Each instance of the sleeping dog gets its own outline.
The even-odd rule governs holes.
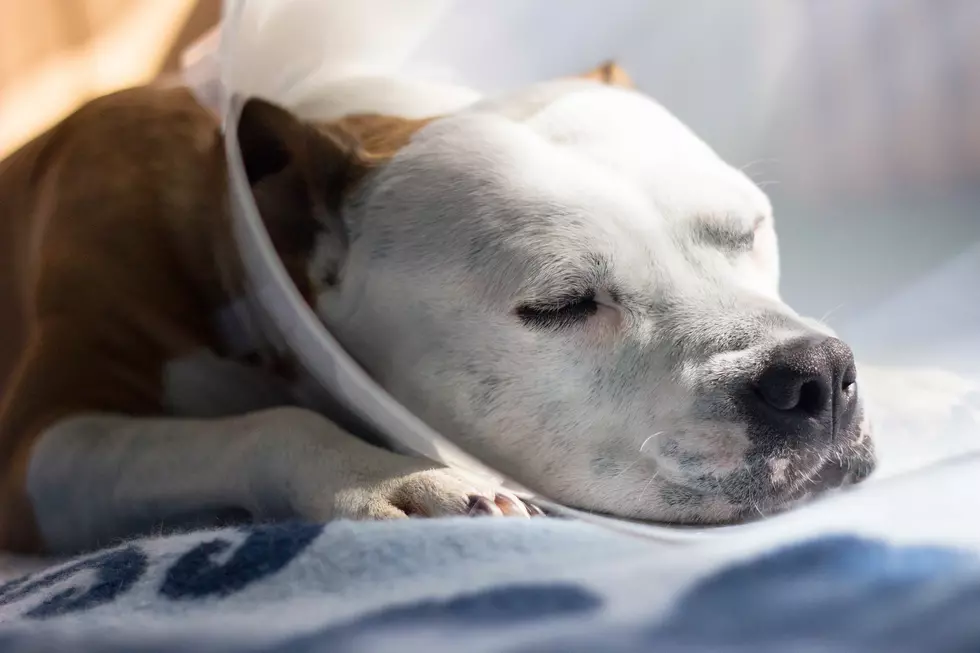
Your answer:
[[[819,324],[803,319],[779,299],[777,244],[769,201],[748,178],[727,164],[662,107],[634,90],[620,68],[607,65],[586,76],[543,83],[500,98],[461,101],[457,90],[413,92],[409,85],[373,80],[337,86],[316,109],[288,111],[258,98],[245,104],[237,131],[253,196],[288,272],[326,327],[384,388],[423,420],[474,455],[551,498],[586,510],[673,523],[728,523],[783,509],[813,493],[861,480],[873,469],[874,457],[850,349]],[[230,240],[223,138],[219,123],[184,89],[147,86],[94,100],[10,157],[0,171],[0,273],[7,281],[0,317],[17,337],[9,337],[0,423],[0,545],[11,550],[69,553],[229,509],[262,520],[468,515],[529,516],[539,512],[491,481],[371,446],[316,412],[249,399],[248,383],[275,374],[228,359],[229,345],[215,318],[231,298],[216,261]],[[217,388],[238,399],[238,405],[208,405]],[[402,116],[389,111],[398,96],[405,100]]]

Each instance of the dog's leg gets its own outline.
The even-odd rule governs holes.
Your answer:
[[[475,514],[529,516],[522,501],[495,488],[493,482],[373,447],[353,437],[315,413],[297,408],[275,408],[238,417],[204,420],[141,418],[101,415],[75,416],[51,426],[36,443],[27,473],[27,491],[45,547],[51,552],[67,553],[107,544],[116,539],[147,532],[163,523],[179,523],[182,517],[231,509],[245,510],[257,521],[300,519],[322,521],[339,518],[374,519]]]
[[[373,447],[351,436],[317,414],[297,408],[277,408],[229,418],[191,419],[161,417],[160,397],[161,355],[144,355],[114,330],[115,339],[107,339],[102,332],[49,323],[36,331],[0,415],[0,546],[17,551],[67,553],[106,544],[116,539],[143,534],[160,526],[184,526],[182,519],[240,509],[256,520],[361,518],[370,519],[461,514],[528,515],[528,509],[515,497],[495,490],[495,483]],[[106,356],[113,346],[124,355]]]

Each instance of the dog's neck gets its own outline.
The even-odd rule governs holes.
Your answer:
[[[202,416],[234,415],[244,410],[254,410],[284,404],[290,404],[310,408],[324,415],[352,434],[377,446],[389,447],[394,438],[377,432],[370,426],[368,416],[355,415],[310,375],[274,332],[264,327],[261,315],[246,297],[237,297],[220,306],[213,316],[214,330],[222,347],[218,357],[204,352],[171,365],[170,409],[174,414]],[[209,389],[202,393],[203,385]]]

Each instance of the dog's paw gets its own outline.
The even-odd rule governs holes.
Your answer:
[[[394,519],[410,517],[481,516],[530,518],[543,515],[541,510],[493,483],[473,474],[446,468],[439,468],[415,472],[400,478],[384,482],[375,486],[354,488],[342,492],[338,495],[335,510],[335,517],[353,519]]]

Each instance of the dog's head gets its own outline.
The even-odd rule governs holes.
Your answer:
[[[850,349],[824,327],[800,317],[779,298],[777,246],[769,200],[747,177],[725,163],[666,110],[641,94],[612,85],[578,80],[552,83],[433,120],[411,121],[365,115],[313,126],[259,100],[246,105],[239,128],[243,156],[260,209],[285,260],[328,328],[384,387],[426,422],[478,457],[548,497],[582,508],[643,519],[698,523],[730,522],[781,509],[817,491],[860,480],[869,474],[875,462]]]

